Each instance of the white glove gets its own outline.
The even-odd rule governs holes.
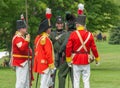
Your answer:
[[[52,69],[51,70],[51,74],[54,74],[56,69],[56,68]]]
[[[67,63],[69,67],[72,67],[72,63]]]
[[[99,66],[100,64],[100,62],[96,63],[96,66]]]

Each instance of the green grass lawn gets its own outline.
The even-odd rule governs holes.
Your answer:
[[[91,88],[120,88],[120,45],[110,45],[105,42],[97,42],[98,49],[100,53],[101,61],[101,62],[100,66],[96,66],[95,63],[92,63],[91,66],[91,78],[90,80],[91,84]],[[16,88],[14,87],[15,83],[15,72],[11,69],[6,69],[8,68],[4,69],[0,68],[0,88]],[[35,88],[35,81],[33,83],[33,87],[31,88]],[[58,87],[58,82],[56,82],[56,88],[58,88],[57,85]],[[81,88],[83,88],[83,83],[81,83]],[[35,75],[35,80],[36,78],[36,73]],[[71,86],[70,88],[72,88]]]

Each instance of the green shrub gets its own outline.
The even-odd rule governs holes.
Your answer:
[[[110,44],[120,44],[120,27],[115,27],[117,28],[112,29],[110,33],[109,45]]]

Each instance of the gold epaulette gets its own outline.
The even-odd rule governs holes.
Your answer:
[[[42,36],[41,41],[40,39],[40,44],[43,45],[47,44],[46,43],[46,36]]]
[[[41,45],[45,45],[46,43],[46,39],[49,35],[46,33],[44,32],[40,35],[42,35],[40,42]]]

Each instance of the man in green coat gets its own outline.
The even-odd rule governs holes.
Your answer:
[[[59,57],[60,59],[59,51],[62,44],[65,38],[65,35],[66,31],[64,29],[64,24],[63,20],[61,16],[58,16],[56,20],[56,25],[55,23],[56,29],[57,30],[52,31],[50,35],[50,39],[51,39],[53,44],[55,55],[55,64],[56,68],[58,68],[60,64],[60,60]]]
[[[58,69],[62,62],[61,60],[62,56],[63,55],[59,53],[60,48],[63,43],[63,42],[65,39],[65,35],[66,31],[64,29],[64,24],[63,20],[61,16],[58,16],[56,19],[56,25],[55,23],[56,29],[57,30],[52,31],[50,35],[50,39],[51,39],[53,44],[55,55],[55,65],[57,69]],[[56,70],[54,74],[53,80],[55,83]],[[54,82],[54,86],[55,88],[55,84]]]
[[[59,78],[59,88],[65,88],[66,78],[69,73],[70,73],[70,76],[73,83],[73,79],[72,68],[70,67],[69,66],[66,61],[65,54],[66,45],[69,37],[70,33],[76,29],[75,26],[75,16],[69,12],[70,13],[66,13],[66,22],[67,20],[66,25],[67,31],[65,35],[66,35],[65,38],[65,39],[60,48],[59,53],[61,53],[62,57],[62,61],[63,61],[59,68],[58,76]],[[69,83],[68,86],[69,88]]]

